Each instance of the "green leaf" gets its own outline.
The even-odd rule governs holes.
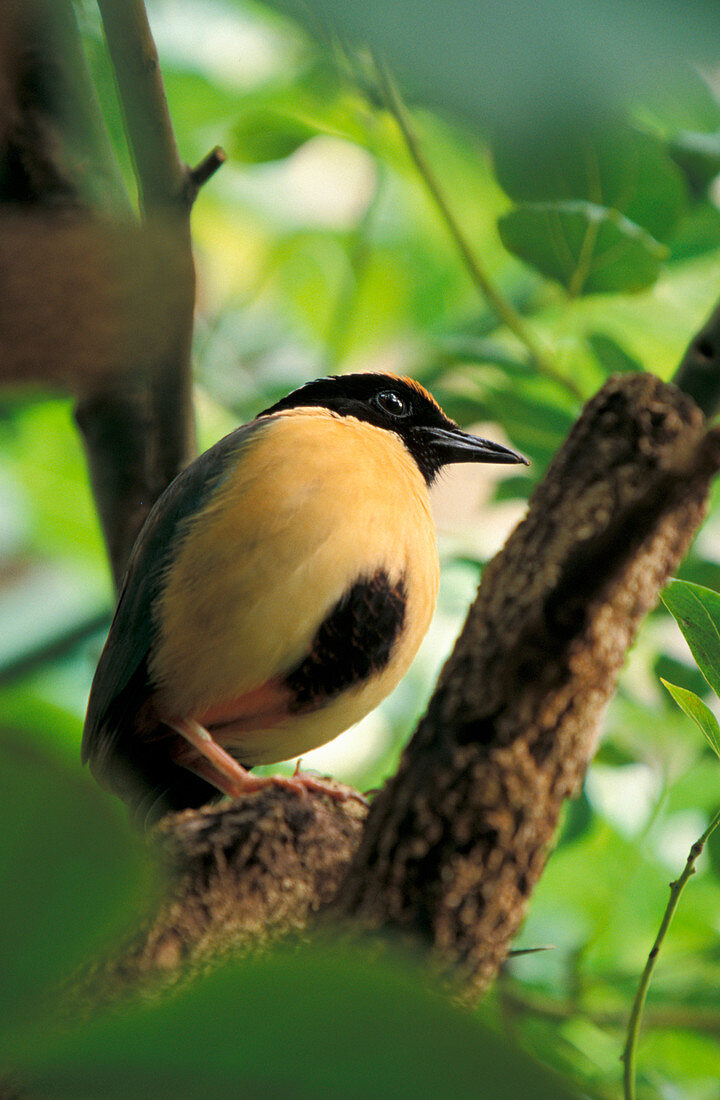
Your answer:
[[[200,71],[176,67],[163,55],[163,81],[179,145],[185,150],[188,144],[194,147],[193,153],[197,156],[200,148],[206,148],[214,136],[224,139],[228,123],[237,118],[238,94],[235,89],[225,87],[219,82],[210,80]]]
[[[676,134],[669,145],[670,152],[676,162],[684,171],[693,190],[699,194],[704,193],[711,181],[720,171],[720,132],[704,133],[686,131]]]
[[[720,725],[716,717],[706,704],[693,692],[673,684],[661,678],[663,684],[687,716],[692,719],[704,735],[714,752],[720,757]]]
[[[596,357],[608,374],[635,372],[642,370],[641,364],[634,358],[615,340],[606,334],[598,332],[587,333],[587,341]]]
[[[14,1060],[32,1095],[126,1097],[201,1097],[227,1095],[277,1098],[447,1096],[450,1073],[453,1097],[478,1097],[478,1082],[482,1082],[482,1093],[496,1100],[512,1100],[524,1094],[538,1100],[561,1100],[569,1095],[559,1079],[445,999],[428,990],[429,974],[412,969],[387,951],[369,950],[330,942],[276,950],[271,956],[241,962],[197,980],[174,997],[133,1006],[122,1013],[86,1021],[71,1034],[47,1037],[42,1043],[27,1042]]]
[[[720,212],[712,202],[703,202],[691,209],[680,221],[670,243],[671,252],[668,258],[669,263],[683,262],[715,250],[720,246]]]
[[[529,456],[534,465],[544,466],[554,455],[574,423],[576,418],[573,410],[551,401],[528,396],[518,388],[513,389],[496,386],[479,392],[472,420],[491,419],[502,424],[515,446]]]
[[[639,290],[650,285],[657,279],[662,262],[667,255],[667,249],[640,227],[615,211],[583,201],[525,204],[501,217],[498,224],[502,241],[510,251],[545,275],[560,281],[571,294],[626,292]]]
[[[683,68],[683,96],[678,96],[672,84],[656,80],[650,100],[634,111],[642,125],[668,140],[681,131],[710,132],[720,128],[720,104],[708,78],[687,58]]]
[[[663,602],[676,620],[702,673],[716,694],[720,697],[720,594],[704,587],[684,581],[674,580],[666,588],[662,596]]]
[[[526,500],[537,484],[537,480],[527,475],[513,475],[504,478],[496,484],[493,493],[493,500],[497,503],[507,501]]]
[[[702,698],[706,696],[710,690],[706,681],[694,661],[680,660],[663,652],[659,652],[652,663],[652,670],[659,680],[668,680],[673,684],[690,691]]]
[[[664,241],[671,234],[686,203],[686,195],[682,176],[663,143],[651,135],[636,131],[617,117],[592,131],[585,127],[569,132],[563,131],[548,139],[547,132],[538,133],[535,140],[521,143],[509,140],[503,133],[493,144],[494,160],[498,181],[509,196],[517,203],[559,202],[581,200],[619,212],[644,229],[658,240]]]
[[[253,111],[246,111],[233,129],[232,155],[246,164],[257,164],[284,159],[317,134],[317,130],[299,119],[269,108],[261,108]]]
[[[148,895],[150,876],[147,861],[121,807],[101,792],[78,764],[72,769],[60,757],[35,745],[31,736],[3,731],[0,743],[0,802],[3,814],[3,840],[0,849],[0,1017],[18,1026],[30,1018],[42,1018],[52,1005],[54,985],[70,976],[78,965],[104,949]],[[13,1040],[9,1028],[4,1026],[0,1045]]]
[[[698,546],[695,545],[679,567],[676,579],[689,582],[715,591],[720,590],[720,563],[698,555]]]
[[[556,843],[556,848],[569,844],[585,836],[593,823],[593,809],[585,791],[583,789],[578,796],[566,804],[558,837]]]
[[[342,138],[363,146],[373,146],[380,136],[377,121],[372,122],[365,102],[361,96],[340,86],[334,69],[318,63],[304,73],[291,85],[274,86],[249,96],[236,105],[237,120],[233,128],[230,149],[233,156],[250,165],[284,159],[311,138],[320,134]]]

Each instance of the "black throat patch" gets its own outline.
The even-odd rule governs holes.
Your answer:
[[[293,695],[292,712],[317,709],[346,690],[371,678],[388,664],[393,644],[401,633],[405,619],[406,595],[403,580],[392,585],[384,569],[370,577],[360,579],[348,589],[320,626],[313,640],[310,652],[285,678],[284,682]]]

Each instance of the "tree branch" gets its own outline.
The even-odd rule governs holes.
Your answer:
[[[163,863],[169,870],[171,886],[165,905],[127,949],[102,970],[100,986],[114,990],[136,984],[141,975],[157,976],[170,973],[181,963],[202,963],[207,956],[237,950],[238,946],[265,944],[279,935],[301,929],[335,896],[360,838],[368,808],[352,799],[340,804],[322,796],[296,797],[279,788],[267,788],[228,805],[209,807],[165,817],[153,834]]]
[[[127,136],[133,154],[144,225],[151,232],[167,233],[179,244],[174,263],[163,274],[162,288],[174,287],[176,307],[170,316],[156,308],[157,323],[172,335],[172,342],[153,363],[150,371],[142,372],[135,361],[108,386],[90,394],[78,406],[77,421],[85,441],[92,483],[109,551],[116,587],[120,587],[131,548],[154,501],[193,456],[195,441],[191,394],[191,353],[195,289],[195,275],[191,247],[189,215],[198,187],[222,164],[223,152],[215,149],[193,173],[180,160],[167,105],[157,55],[142,0],[98,0],[123,109]]]

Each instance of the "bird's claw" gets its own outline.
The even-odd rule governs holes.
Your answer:
[[[305,795],[309,792],[324,794],[338,802],[354,800],[367,807],[368,803],[364,796],[349,786],[337,782],[329,778],[323,778],[307,773],[299,772],[299,763],[293,775],[289,777],[280,775],[267,777],[268,785],[272,784]]]

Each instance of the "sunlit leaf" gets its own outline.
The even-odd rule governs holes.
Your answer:
[[[255,164],[282,159],[287,157],[317,133],[316,129],[297,117],[269,108],[260,108],[253,111],[245,111],[233,130],[232,154],[243,163]]]
[[[662,600],[677,622],[701,671],[716,694],[720,697],[720,594],[702,586],[683,581],[674,580],[664,590]]]
[[[636,224],[614,211],[583,201],[524,204],[502,216],[498,222],[501,238],[508,249],[542,273],[561,282],[570,293],[632,292],[650,285],[657,279],[667,249]]]
[[[670,242],[670,252],[668,263],[681,262],[717,249],[720,245],[720,212],[712,202],[703,202],[692,208],[680,221]]]
[[[720,724],[711,710],[694,692],[672,684],[663,678],[661,681],[684,712],[698,727],[704,735],[714,752],[720,757]]]
[[[662,142],[625,124],[621,119],[615,118],[595,130],[583,126],[574,131],[559,131],[554,141],[545,134],[538,133],[536,143],[503,140],[502,130],[493,143],[494,160],[499,182],[511,198],[518,203],[562,202],[580,200],[618,212],[659,240],[664,241],[672,231],[686,202],[685,189],[681,175]]]
[[[685,173],[694,189],[699,193],[704,192],[711,181],[720,171],[720,132],[703,133],[683,131],[677,134],[670,144],[670,151],[675,160]]]

